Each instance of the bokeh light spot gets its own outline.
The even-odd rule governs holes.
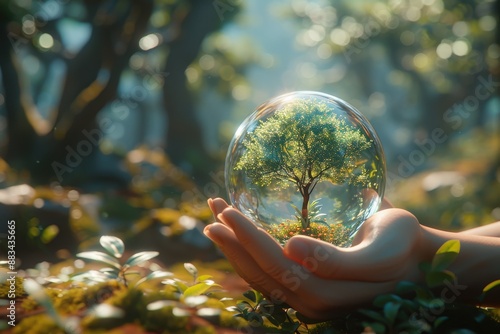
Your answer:
[[[460,56],[464,56],[468,54],[470,50],[469,51],[469,46],[467,42],[463,40],[458,40],[452,43],[452,50],[455,55]]]
[[[38,41],[39,46],[44,49],[48,49],[47,50],[53,47],[54,45],[54,41],[53,37],[50,34],[44,33],[39,36]]]
[[[446,43],[440,43],[436,49],[436,51],[437,55],[442,59],[446,59],[450,58],[453,52],[452,50],[452,46],[450,44]]]

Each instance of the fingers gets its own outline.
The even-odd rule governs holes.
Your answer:
[[[215,223],[205,227],[205,234],[218,245],[225,254],[228,260],[238,274],[254,288],[260,291],[275,303],[286,302],[296,305],[300,303],[300,298],[291,291],[283,286],[281,282],[277,281],[261,268],[252,256],[242,247],[240,242],[236,237],[233,231],[223,224]]]
[[[318,276],[326,279],[349,280],[372,282],[380,282],[393,280],[405,275],[415,254],[411,254],[414,243],[420,232],[419,225],[414,216],[401,209],[388,209],[373,215],[362,227],[356,236],[357,240],[356,245],[350,248],[340,248],[328,243],[307,237],[297,236],[290,239],[284,248],[284,254],[291,259],[301,264]]]
[[[344,264],[356,258],[335,255],[335,250],[346,251],[305,236],[292,238],[286,248],[289,254],[284,253],[282,248],[263,230],[257,227],[237,210],[227,207],[217,216],[221,223],[215,223],[207,226],[205,230],[206,235],[218,244],[238,274],[253,287],[263,293],[269,299],[275,303],[284,302],[305,315],[315,318],[327,318],[336,310],[343,309],[369,302],[378,294],[390,291],[394,288],[395,282],[383,280],[363,283],[363,279],[375,275],[370,270],[368,266],[370,255],[366,256],[361,265],[365,268],[359,269],[354,279],[346,280],[333,275],[325,268],[336,266],[332,273],[349,273],[346,278],[354,272],[348,268],[349,264],[344,268],[335,263]],[[212,201],[210,205],[214,212],[219,212],[221,208],[225,206],[223,202]],[[366,240],[373,233],[367,233]]]
[[[219,198],[211,199],[210,197],[207,201],[208,204],[213,214],[215,219],[217,219],[217,215],[222,212],[225,208],[229,207],[229,206],[223,199]]]
[[[276,280],[281,280],[283,272],[295,263],[283,255],[283,250],[276,240],[263,230],[259,228],[245,217],[242,213],[232,208],[226,208],[218,217],[220,220],[232,229],[241,246],[251,254],[261,269]]]

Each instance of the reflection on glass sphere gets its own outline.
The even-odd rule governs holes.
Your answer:
[[[380,142],[373,128],[362,114],[350,105],[338,98],[318,92],[301,91],[282,95],[263,104],[242,123],[234,135],[227,154],[225,168],[226,185],[232,205],[258,225],[265,229],[282,244],[296,234],[308,235],[345,247],[349,246],[356,232],[364,221],[378,209],[383,197],[385,182],[385,159]]]

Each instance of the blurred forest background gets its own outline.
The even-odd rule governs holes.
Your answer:
[[[191,258],[209,259],[217,253],[200,231],[212,218],[205,203],[206,197],[225,196],[223,166],[227,147],[239,123],[266,99],[294,90],[317,90],[340,97],[354,105],[369,118],[383,142],[388,166],[387,195],[394,203],[415,213],[423,224],[449,229],[461,229],[500,220],[500,43],[498,31],[498,1],[391,0],[387,1],[292,0],[254,1],[230,0],[105,0],[9,0],[0,2],[0,218],[17,220],[18,251],[24,266],[32,265],[43,259],[66,259],[79,248],[91,247],[103,233],[118,235],[134,248],[149,247],[160,251],[164,262],[184,261]],[[5,224],[0,222],[0,233],[6,233]]]

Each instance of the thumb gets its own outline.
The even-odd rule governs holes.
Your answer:
[[[295,236],[288,241],[284,247],[284,254],[292,260],[300,264],[308,270],[320,277],[327,279],[349,280],[354,279],[358,280],[360,275],[361,261],[366,262],[357,252],[350,251],[333,245],[323,241],[314,239],[306,236]]]
[[[305,236],[294,236],[286,244],[284,248],[285,255],[292,260],[302,265],[317,276],[328,279],[335,279],[377,282],[384,281],[401,270],[402,265],[409,258],[417,235],[418,222],[411,214],[399,209],[387,209],[377,213],[367,220],[355,239],[359,239],[356,245],[349,248],[340,248],[326,242]]]

